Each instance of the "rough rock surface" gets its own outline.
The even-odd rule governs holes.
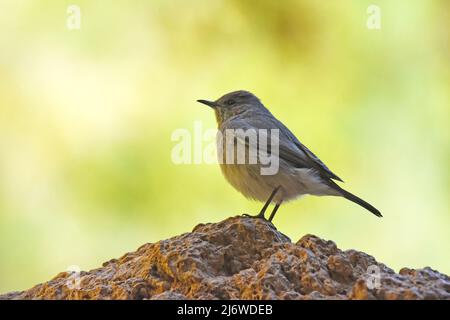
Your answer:
[[[355,250],[342,251],[331,241],[327,241],[312,235],[306,235],[294,244],[270,223],[259,219],[234,217],[218,223],[197,225],[192,232],[152,244],[145,244],[136,251],[104,263],[103,267],[79,274],[63,272],[51,280],[25,291],[1,295],[0,299],[450,299],[450,280],[448,276],[428,268],[416,270],[404,268],[398,274],[369,255]]]

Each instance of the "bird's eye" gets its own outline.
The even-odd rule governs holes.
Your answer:
[[[230,106],[236,103],[235,102],[233,99],[230,99],[225,102],[225,103]]]

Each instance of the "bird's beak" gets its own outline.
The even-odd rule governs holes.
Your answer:
[[[217,106],[216,102],[212,101],[204,100],[199,99],[201,100],[197,100],[197,102],[204,104],[212,108],[215,108]]]

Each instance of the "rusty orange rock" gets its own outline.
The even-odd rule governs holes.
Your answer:
[[[78,286],[71,284],[74,275],[66,272],[60,273],[53,279],[22,292],[14,292],[0,295],[0,299],[450,299],[450,280],[448,276],[428,268],[416,270],[404,268],[398,274],[369,255],[355,250],[342,251],[331,241],[324,240],[312,235],[306,235],[294,244],[270,223],[262,220],[242,217],[233,217],[218,223],[200,224],[193,231],[170,239],[143,245],[136,251],[104,263],[103,267],[78,274]]]

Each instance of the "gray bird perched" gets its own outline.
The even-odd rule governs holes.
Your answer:
[[[219,160],[221,169],[225,177],[231,185],[245,196],[265,203],[259,214],[253,217],[266,219],[264,215],[268,206],[273,202],[275,206],[269,218],[270,222],[283,201],[289,201],[306,194],[321,196],[340,196],[358,204],[377,216],[382,217],[381,213],[374,207],[365,201],[341,188],[333,180],[343,181],[336,175],[316,156],[297,139],[291,131],[272,115],[256,96],[249,92],[241,90],[229,93],[215,101],[201,100],[196,100],[214,109],[218,125],[219,133],[221,137],[218,141]],[[277,155],[278,167],[274,174],[262,174],[261,170],[265,165],[259,158],[263,149],[267,151],[267,155]],[[270,140],[266,149],[262,148],[262,140],[259,136],[256,144],[250,142],[250,135],[245,133],[254,131],[260,135],[264,132],[277,132],[277,141]],[[242,149],[247,153],[244,162],[239,162],[235,153]],[[256,151],[258,160],[251,162],[250,157],[251,151]],[[225,145],[231,141],[234,149],[229,149],[223,145],[226,139]],[[228,159],[233,161],[223,161],[225,156],[232,154]],[[269,134],[267,133],[266,140],[267,142]]]

